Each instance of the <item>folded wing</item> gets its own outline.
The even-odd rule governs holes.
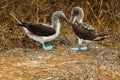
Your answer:
[[[48,36],[52,35],[56,33],[55,29],[47,25],[41,24],[37,24],[25,23],[21,23],[23,24],[18,24],[21,26],[26,28],[32,33],[38,36]]]
[[[84,23],[80,23],[76,24],[78,23],[74,23],[73,22],[72,27],[76,35],[82,39],[87,40],[94,40],[97,36],[95,32],[94,27],[93,29],[90,25],[89,27],[89,24]]]

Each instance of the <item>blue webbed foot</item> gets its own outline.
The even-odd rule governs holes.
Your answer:
[[[88,45],[84,47],[82,47],[80,46],[76,48],[70,48],[73,50],[77,51],[82,50],[80,51],[85,51],[89,50],[89,46]]]
[[[79,47],[77,48],[71,48],[71,50],[77,51],[82,49]]]
[[[42,48],[45,50],[52,50],[53,48],[53,46],[52,45],[48,46],[45,46],[43,43]]]
[[[83,47],[81,47],[81,50],[85,51],[89,50],[89,47],[87,46]]]

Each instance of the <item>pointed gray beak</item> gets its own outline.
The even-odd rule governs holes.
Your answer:
[[[75,18],[74,20],[75,16],[73,15],[71,15],[69,22],[74,23],[74,22]]]
[[[70,21],[65,17],[65,21],[68,22]]]
[[[66,16],[62,17],[62,19],[64,19],[68,24],[69,22],[69,21]]]
[[[73,21],[73,17],[71,16],[69,21],[72,22]]]

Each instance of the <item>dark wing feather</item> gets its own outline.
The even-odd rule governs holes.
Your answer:
[[[77,23],[73,24],[72,23],[72,27],[76,35],[80,38],[86,40],[93,40],[97,37],[95,33],[95,30],[93,29],[88,29],[83,23],[75,24]]]
[[[35,24],[27,23],[23,23],[19,25],[22,26],[26,28],[32,33],[38,36],[48,36],[52,35],[56,33],[56,30],[53,28],[52,28],[49,26],[42,24]]]
[[[78,23],[78,25],[79,25],[84,28],[90,31],[91,32],[96,34],[96,32],[94,28],[90,25],[84,22],[82,23]],[[82,25],[83,26],[81,26],[81,25]]]

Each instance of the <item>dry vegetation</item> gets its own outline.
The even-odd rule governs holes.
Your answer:
[[[62,10],[66,15],[69,19],[70,15],[70,13],[73,7],[78,6],[82,7],[84,10],[85,14],[84,21],[87,21],[85,22],[89,23],[96,28],[97,32],[101,34],[105,34],[110,36],[110,39],[105,41],[101,43],[108,46],[113,46],[118,48],[120,40],[120,7],[120,1],[118,0],[113,0],[115,1],[109,0],[110,1],[102,0],[83,0],[73,0],[75,1],[69,0],[48,0],[50,1],[44,0],[30,0],[32,1],[27,0],[21,1],[23,0],[1,0],[0,7],[0,28],[1,26],[0,33],[0,51],[2,51],[5,49],[7,49],[12,48],[13,44],[12,46],[11,41],[16,41],[16,39],[20,40],[24,43],[25,42],[27,37],[25,37],[24,33],[21,28],[16,25],[17,24],[15,20],[8,14],[13,11],[15,13],[16,17],[20,19],[22,21],[32,22],[34,23],[43,22],[49,24],[51,24],[51,17],[54,12],[58,10]],[[72,29],[71,32],[69,29],[70,27],[64,23],[62,21],[62,25],[61,32],[63,32],[60,37],[62,38],[62,36],[68,39],[70,39],[72,33]],[[73,41],[72,39],[71,41]],[[11,44],[8,44],[9,43]]]
[[[3,80],[23,79],[28,80],[36,80],[40,79],[51,80],[57,79],[55,80],[69,80],[67,79],[74,80],[108,80],[119,80],[120,76],[116,71],[120,72],[120,67],[116,68],[116,66],[120,65],[119,61],[120,59],[119,55],[118,52],[120,51],[120,0],[0,0],[0,53],[1,51],[0,58],[0,66],[2,66],[0,69],[0,79]],[[54,12],[58,10],[62,10],[66,15],[69,19],[72,8],[76,6],[79,6],[83,8],[85,13],[84,20],[86,22],[90,24],[96,29],[98,33],[107,35],[111,36],[109,38],[101,42],[96,42],[94,46],[98,45],[105,46],[104,50],[109,48],[109,50],[102,52],[103,47],[98,50],[96,50],[93,46],[93,49],[89,52],[84,52],[87,54],[78,53],[80,52],[75,52],[78,55],[74,55],[74,52],[71,51],[68,48],[76,45],[77,41],[77,39],[72,31],[71,27],[66,24],[65,22],[61,21],[61,32],[59,37],[53,42],[47,43],[50,44],[54,44],[55,48],[54,51],[50,51],[48,56],[48,52],[42,50],[39,43],[35,42],[27,37],[19,26],[15,25],[18,23],[9,15],[10,12],[14,12],[17,18],[23,21],[37,23],[41,22],[49,24],[51,24],[51,17]],[[88,73],[93,72],[92,74],[87,74],[83,75],[86,71],[86,69]],[[115,59],[115,63],[109,62]],[[104,69],[100,68],[100,65],[104,66]],[[113,66],[115,65],[114,70],[110,67]],[[94,56],[96,61],[93,60],[93,57],[90,56]],[[36,52],[37,52],[36,55],[32,55]],[[95,71],[89,69],[92,69],[95,68]],[[114,50],[116,51],[110,51],[110,49]],[[51,79],[46,79],[46,77],[48,77]],[[114,56],[114,54],[118,55],[118,56]],[[111,60],[107,62],[107,59]],[[4,69],[5,66],[8,69]],[[53,74],[52,71],[56,71]],[[89,78],[92,76],[94,78]],[[111,58],[108,56],[111,55]],[[48,59],[47,57],[50,55]],[[67,55],[67,59],[65,58]],[[91,65],[92,67],[88,66]],[[99,53],[100,51],[101,55]],[[32,67],[29,66],[32,65]],[[12,66],[10,67],[7,66]],[[44,70],[43,68],[44,65]],[[10,74],[8,73],[11,72]],[[82,75],[81,77],[79,76]]]

